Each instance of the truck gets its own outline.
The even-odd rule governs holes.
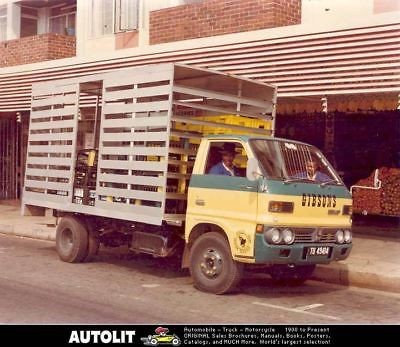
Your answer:
[[[316,265],[344,259],[349,256],[352,247],[351,218],[352,199],[349,192],[332,166],[320,151],[312,145],[273,137],[277,93],[276,87],[246,78],[207,69],[173,63],[162,63],[122,69],[86,76],[34,84],[32,88],[32,99],[22,206],[25,214],[52,212],[57,218],[56,247],[60,260],[75,263],[90,261],[102,245],[109,247],[127,245],[131,251],[161,257],[179,257],[183,268],[188,268],[195,287],[206,292],[221,294],[234,290],[247,267],[266,272],[276,281],[299,284],[310,278]],[[210,168],[221,160],[221,150],[227,142],[235,149],[236,176],[209,174]],[[317,182],[304,175],[306,161],[313,159],[328,180]]]

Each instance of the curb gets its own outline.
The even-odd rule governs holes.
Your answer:
[[[336,263],[332,263],[328,265],[318,265],[313,274],[312,279],[319,281],[347,286],[352,286],[376,290],[393,292],[396,293],[400,293],[400,277],[388,276],[381,274],[367,272],[364,267],[363,271],[361,271],[354,266],[346,264]]]
[[[10,235],[19,236],[36,239],[51,241],[55,241],[55,228],[51,227],[36,225],[28,230],[24,230],[22,226],[16,228],[13,224],[0,224],[0,233]]]

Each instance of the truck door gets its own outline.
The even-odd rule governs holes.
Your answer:
[[[237,258],[253,257],[254,236],[256,223],[258,183],[249,181],[246,177],[246,171],[247,154],[241,142],[210,141],[207,145],[205,160],[200,170],[192,175],[189,188],[187,218],[187,222],[194,226],[200,223],[216,225],[223,229],[229,239],[233,256]],[[233,160],[235,168],[227,171],[224,162],[224,152],[229,146],[234,149]]]

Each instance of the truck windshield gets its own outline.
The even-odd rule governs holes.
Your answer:
[[[261,168],[264,172],[265,176],[271,179],[278,179],[288,183],[293,182],[305,182],[325,184],[343,184],[335,171],[323,155],[318,149],[310,145],[281,140],[254,139],[250,141],[254,153],[260,163]]]

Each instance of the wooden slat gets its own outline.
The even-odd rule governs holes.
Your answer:
[[[155,207],[144,206],[136,205],[128,205],[120,203],[116,203],[101,201],[96,201],[96,208],[103,209],[104,211],[108,211],[109,217],[114,218],[118,218],[139,221],[143,223],[148,223],[152,224],[161,225],[162,217],[163,213],[161,208]]]
[[[158,116],[151,116],[153,117],[139,118],[117,119],[108,119],[102,120],[102,124],[103,128],[119,128],[124,127],[128,128],[143,127],[151,126],[158,127],[166,127],[169,123],[169,116],[156,117]]]
[[[136,161],[114,160],[99,160],[98,167],[104,169],[114,169],[118,168],[119,169],[132,170],[155,171],[165,171],[167,165],[165,161]]]
[[[164,156],[168,153],[166,147],[142,147],[136,146],[134,147],[101,147],[100,152],[103,155],[130,155],[159,156]]]
[[[70,145],[29,145],[28,148],[28,153],[72,153],[74,149],[74,146]]]
[[[195,96],[199,96],[209,98],[214,98],[220,100],[228,101],[234,103],[244,104],[259,107],[266,109],[270,109],[272,106],[271,102],[257,100],[255,99],[240,97],[216,92],[212,92],[205,90],[197,88],[190,87],[178,85],[175,84],[172,91],[176,92]]]
[[[36,176],[49,177],[62,178],[66,178],[71,179],[71,171],[69,170],[59,170],[39,169],[27,168],[26,171],[26,175],[29,176]]]
[[[29,134],[29,142],[36,141],[53,141],[70,140],[74,140],[74,133],[72,132],[64,132],[62,133],[53,133],[33,134]]]
[[[72,166],[73,162],[71,158],[64,158],[44,157],[32,157],[28,156],[27,159],[27,164],[49,165],[68,166]]]
[[[173,104],[175,105],[192,108],[192,109],[196,109],[214,112],[222,114],[233,114],[245,116],[250,118],[254,118],[258,115],[243,111],[239,111],[235,108],[231,107],[218,107],[205,104],[195,103],[197,102],[184,102],[174,101]],[[271,113],[273,112],[273,108],[272,106],[268,108],[263,110],[263,113]],[[178,120],[181,122],[186,122],[183,120]],[[177,120],[173,118],[172,120]]]
[[[126,90],[114,91],[107,91],[103,99],[107,102],[123,99],[127,99],[143,97],[158,96],[165,95],[169,95],[171,91],[171,85],[161,85],[157,86],[142,88],[130,89]]]
[[[33,188],[48,189],[62,191],[69,191],[70,187],[70,184],[68,183],[51,182],[41,181],[29,180],[25,180],[25,187]]]
[[[113,133],[103,133],[101,137],[102,141],[165,141],[168,137],[168,133],[164,131],[162,132],[147,132]]]
[[[73,120],[61,120],[48,122],[30,123],[30,130],[44,130],[53,129],[68,128],[72,128],[76,125],[76,120],[72,119]]]
[[[59,93],[69,93],[76,92],[77,90],[77,85],[76,83],[72,84],[58,85],[55,86],[53,82],[48,85],[44,84],[39,84],[34,86],[32,90],[32,95],[34,95],[38,97],[43,96],[53,95]]]
[[[140,70],[136,70],[133,74],[126,71],[121,71],[116,74],[111,78],[106,78],[104,81],[104,88],[117,87],[126,85],[139,84],[154,82],[168,81],[171,80],[173,72],[173,67],[172,63],[167,65],[161,65],[143,66]]]
[[[136,176],[130,175],[123,175],[103,174],[98,174],[98,182],[117,183],[139,185],[145,185],[159,187],[163,186],[165,183],[165,177]],[[102,183],[97,186],[102,187]]]
[[[77,96],[76,94],[70,94],[66,95],[58,95],[50,97],[43,99],[33,99],[32,102],[32,107],[36,107],[49,106],[60,104],[72,104],[76,102]]]
[[[104,187],[99,187],[95,192],[99,195],[116,197],[120,197],[128,199],[136,199],[153,201],[160,202],[164,200],[165,194],[161,192],[145,191],[136,190],[122,189],[117,189]]]
[[[49,110],[48,109],[44,110],[34,111],[31,112],[31,118],[34,119],[46,117],[54,117],[59,116],[74,115],[78,111],[77,110],[76,106],[66,106],[62,108],[57,108]]]
[[[156,101],[152,102],[130,103],[129,104],[119,103],[109,103],[104,105],[104,114],[108,115],[109,114],[131,113],[140,112],[149,112],[164,111],[169,110],[171,106],[169,101]]]
[[[57,195],[51,194],[39,193],[28,191],[24,191],[23,194],[23,203],[26,204],[30,204],[38,206],[46,206],[45,204],[48,202],[58,203],[63,204],[58,207],[66,206],[65,205],[65,203],[71,198],[68,196]]]

